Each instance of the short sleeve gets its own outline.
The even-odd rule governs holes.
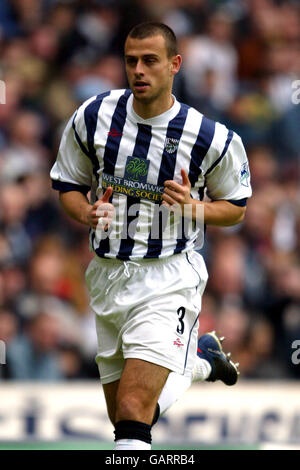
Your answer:
[[[213,200],[217,200],[240,201],[249,198],[252,194],[250,179],[250,173],[247,155],[240,136],[229,130],[224,154],[220,156],[210,168],[205,172],[205,179],[208,197]],[[226,147],[227,142],[229,147]]]
[[[85,194],[89,191],[92,185],[92,180],[93,170],[92,163],[88,156],[88,152],[85,147],[76,131],[75,124],[76,113],[75,112],[68,122],[62,136],[56,161],[51,170],[50,175],[52,182],[52,187],[57,190],[64,192],[75,190],[79,191]]]

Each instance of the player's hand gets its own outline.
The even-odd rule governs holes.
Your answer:
[[[112,187],[108,187],[105,192],[99,200],[95,202],[91,209],[90,216],[90,226],[95,229],[106,230],[104,231],[108,230],[112,222],[115,212],[114,205],[108,202],[113,192]]]
[[[193,203],[193,199],[190,194],[191,188],[191,184],[187,172],[183,169],[181,169],[182,185],[172,180],[167,180],[164,184],[165,188],[162,197],[162,205],[166,206],[171,210],[177,212],[181,211],[182,215],[187,215],[185,209],[188,209],[184,206],[189,206],[189,209]]]

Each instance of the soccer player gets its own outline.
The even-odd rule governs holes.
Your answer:
[[[95,255],[87,269],[86,276],[92,307],[95,313],[98,344],[97,362],[107,404],[108,414],[115,428],[115,450],[151,449],[151,428],[158,418],[188,388],[192,381],[220,380],[232,386],[238,378],[238,368],[223,351],[219,338],[212,332],[197,338],[199,312],[201,308],[201,299],[207,280],[207,273],[203,257],[193,249],[199,242],[205,224],[228,226],[242,222],[245,213],[246,201],[251,194],[247,157],[240,137],[220,123],[213,122],[191,107],[177,101],[172,94],[173,79],[180,69],[182,59],[177,50],[176,38],[172,30],[164,24],[151,22],[137,25],[130,31],[125,43],[125,64],[130,89],[113,90],[91,98],[81,105],[71,118],[63,134],[57,159],[51,171],[53,188],[58,190],[62,207],[71,217],[90,227],[90,246]],[[204,190],[210,201],[203,202]],[[86,195],[91,190],[91,201]]]

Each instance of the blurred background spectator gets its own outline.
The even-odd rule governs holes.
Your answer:
[[[66,380],[99,377],[94,361],[96,341],[93,315],[89,308],[83,274],[91,258],[86,228],[68,218],[59,208],[57,194],[50,188],[49,171],[55,159],[60,137],[67,120],[81,102],[108,89],[127,87],[123,61],[123,43],[130,28],[138,22],[149,20],[163,21],[173,28],[178,38],[183,61],[182,71],[175,77],[174,91],[178,99],[194,107],[212,119],[219,120],[241,135],[249,156],[254,194],[249,201],[245,221],[238,226],[226,228],[208,227],[205,245],[202,250],[210,275],[203,301],[199,333],[214,329],[226,337],[224,345],[240,363],[242,377],[250,379],[300,379],[300,368],[291,362],[293,340],[300,339],[300,203],[299,173],[300,141],[300,105],[292,102],[293,82],[300,79],[300,5],[298,1],[259,0],[109,0],[1,0],[0,5],[0,78],[6,84],[6,104],[0,104],[0,337],[7,345],[7,364],[0,367],[0,378],[4,380]]]

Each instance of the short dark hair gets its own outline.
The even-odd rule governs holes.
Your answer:
[[[140,39],[143,39],[157,35],[161,35],[164,37],[166,46],[167,54],[169,58],[174,56],[178,54],[177,41],[175,34],[172,29],[168,26],[162,23],[158,22],[143,22],[133,27],[129,32],[128,37]]]

